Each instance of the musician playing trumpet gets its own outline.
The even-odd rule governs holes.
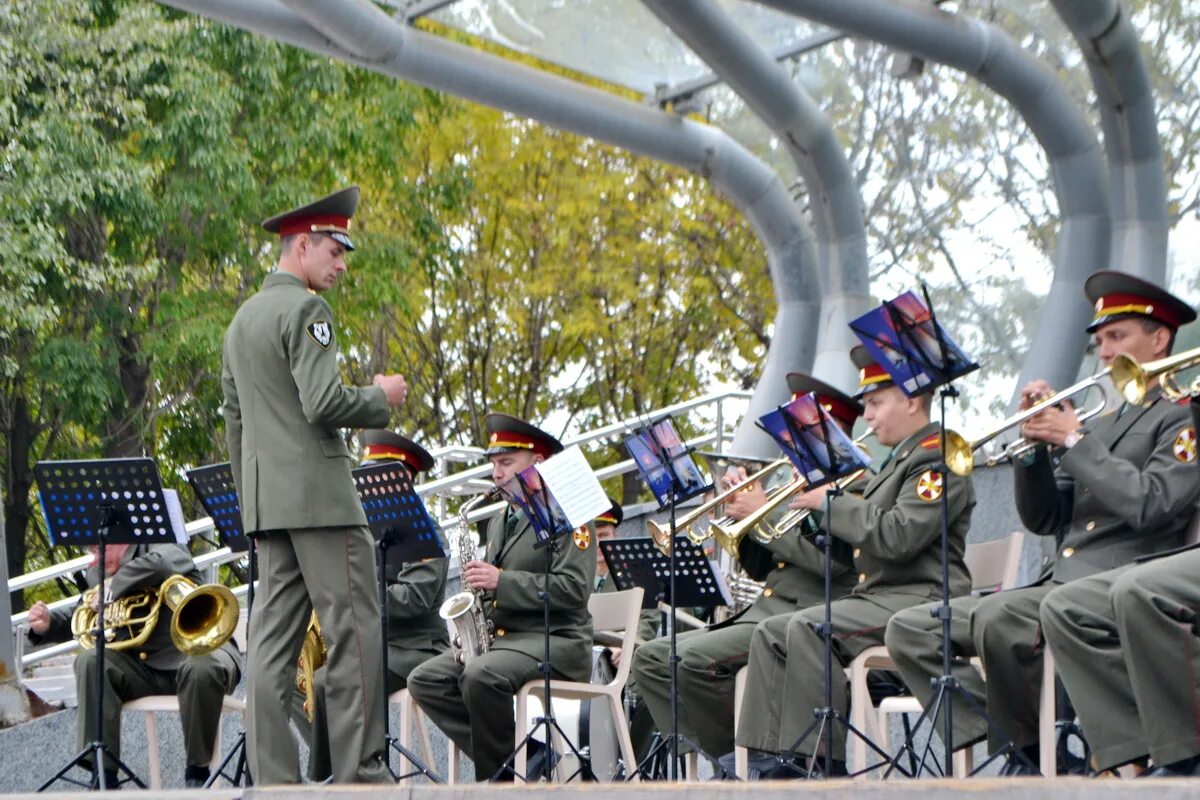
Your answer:
[[[834,664],[833,707],[846,714],[848,703],[841,669],[865,648],[881,644],[888,619],[895,611],[935,599],[941,588],[940,526],[942,492],[947,493],[951,590],[957,594],[969,590],[969,576],[962,556],[975,499],[970,480],[953,474],[942,476],[934,469],[941,459],[938,427],[930,422],[931,395],[908,398],[860,345],[850,355],[860,372],[859,392],[866,420],[880,444],[894,448],[859,497],[849,493],[832,501],[829,517],[822,520],[821,528],[850,549],[857,576],[855,588],[848,596],[834,601],[831,610]],[[748,677],[736,743],[752,750],[751,764],[765,778],[795,778],[812,769],[828,774],[845,774],[845,732],[839,725],[831,725],[832,736],[821,738],[820,765],[775,760],[793,746],[813,720],[813,709],[824,706],[824,642],[815,625],[824,622],[824,604],[813,604],[795,613],[768,618],[755,628],[750,646]],[[823,510],[828,486],[798,494],[795,505],[816,511]],[[811,735],[801,748],[808,754],[817,749],[816,737]],[[832,752],[825,751],[832,737]]]
[[[766,584],[758,598],[741,613],[707,628],[677,635],[679,733],[714,758],[733,750],[734,690],[736,673],[747,664],[750,642],[755,626],[765,619],[821,603],[823,596],[823,559],[821,552],[803,537],[801,524],[777,538],[759,542],[753,533],[744,534],[738,542],[739,559],[750,577]],[[671,731],[669,639],[660,639],[644,644],[635,655],[631,671],[660,731]],[[859,403],[839,390],[803,373],[790,373],[787,380],[794,397],[812,392],[847,432],[863,410]],[[766,507],[767,497],[762,483],[756,481],[731,494],[722,512],[730,519],[741,520]],[[833,589],[835,598],[845,595],[853,585],[853,576],[846,563],[835,564]],[[722,492],[746,482],[746,469],[735,466],[722,478]],[[733,775],[733,759],[720,758],[727,774]],[[783,483],[791,479],[785,468],[772,477]],[[772,521],[788,512],[783,507]]]
[[[986,736],[993,754],[1010,742],[1026,756],[1010,753],[1001,775],[1036,774],[1030,764],[1038,764],[1038,702],[1042,681],[1044,640],[1038,614],[1052,596],[1071,597],[1064,586],[1080,581],[1092,586],[1092,577],[1147,555],[1180,545],[1199,492],[1194,448],[1180,446],[1195,439],[1186,409],[1169,401],[1153,386],[1141,406],[1124,403],[1116,411],[1081,424],[1072,403],[1052,404],[1021,426],[1021,435],[1038,446],[1014,460],[1014,499],[1024,526],[1037,535],[1057,537],[1057,553],[1032,585],[982,597],[964,597],[954,600],[952,641],[958,684],[986,708],[995,725],[990,732],[981,718],[956,701],[953,717],[955,745],[967,745]],[[1143,363],[1169,354],[1178,327],[1197,317],[1187,304],[1157,286],[1124,273],[1101,271],[1089,276],[1083,290],[1096,311],[1088,328],[1101,363],[1108,368],[1121,353]],[[941,672],[940,624],[922,607],[895,615],[885,641],[909,688],[924,702],[930,695],[929,678]],[[1113,699],[1100,693],[1072,690],[1072,698],[1101,767],[1122,762],[1130,726],[1091,716]],[[1070,603],[1070,616],[1089,619],[1112,615],[1103,592]],[[1021,389],[1022,410],[1044,402],[1053,389],[1044,381],[1034,381]],[[1094,654],[1083,659],[1080,669],[1096,674],[1100,665]],[[987,681],[967,661],[975,654],[982,658]],[[1056,663],[1065,676],[1063,661],[1074,654],[1055,649]],[[1088,721],[1105,720],[1099,727]]]
[[[512,770],[500,771],[515,746],[513,700],[521,686],[539,676],[538,665],[544,656],[542,591],[547,581],[544,552],[535,548],[536,536],[526,516],[511,504],[488,522],[485,557],[460,565],[463,588],[482,591],[484,612],[493,632],[488,649],[467,659],[464,667],[454,651],[444,653],[421,664],[409,676],[408,689],[419,706],[474,763],[476,780],[512,781]],[[591,673],[592,627],[588,604],[595,580],[596,560],[591,530],[586,527],[555,543],[552,571],[548,577],[550,600],[550,651],[553,678],[587,682]],[[492,463],[492,480],[498,486],[564,448],[556,438],[529,423],[505,414],[488,414],[484,421],[489,438],[485,453]]]
[[[209,654],[187,656],[175,646],[171,634],[172,611],[164,605],[160,609],[153,628],[144,642],[136,647],[128,646],[130,638],[140,632],[116,629],[106,643],[103,683],[103,740],[110,753],[119,758],[121,703],[148,696],[171,694],[178,696],[187,763],[183,777],[186,787],[201,787],[208,778],[224,695],[232,693],[241,676],[241,660],[231,640]],[[177,544],[107,544],[104,569],[98,563],[98,547],[87,547],[94,560],[86,573],[89,586],[103,585],[106,596],[106,619],[112,619],[123,600],[159,586],[170,576],[182,575],[198,585],[203,582],[187,549]],[[80,649],[74,664],[78,704],[76,725],[78,746],[81,751],[91,740],[95,698],[96,649]],[[41,600],[28,611],[29,641],[33,644],[68,641],[72,636],[72,616],[81,611],[80,606],[96,596],[92,592],[73,607],[51,610]],[[114,763],[105,764],[107,787],[117,786]]]

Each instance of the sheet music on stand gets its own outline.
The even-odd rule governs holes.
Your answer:
[[[926,288],[922,285],[923,300],[912,291],[908,291],[870,311],[850,323],[850,327],[877,363],[885,369],[895,384],[910,397],[931,392],[937,388],[979,368],[943,327],[932,310]]]
[[[822,407],[815,394],[810,393],[791,400],[758,420],[758,425],[774,439],[812,489],[861,469],[870,469],[870,459],[833,420],[829,413]]]
[[[609,509],[610,503],[579,447],[570,447],[542,462],[532,465],[499,486],[500,490],[531,522],[539,547],[559,537],[575,531]]]
[[[711,490],[713,486],[705,480],[691,449],[686,446],[674,426],[672,420],[668,417],[635,430],[624,440],[624,444],[658,503],[660,510],[674,504],[678,504]]]
[[[628,537],[600,541],[599,545],[609,566],[609,573],[620,591],[639,586],[644,590],[642,608],[655,608],[660,600],[670,604],[670,559],[661,552],[650,537]],[[674,606],[689,608],[710,608],[733,604],[727,584],[720,570],[715,567],[701,548],[685,536],[678,536],[675,541],[676,557],[675,591],[678,601]]]
[[[239,499],[233,478],[230,462],[224,462],[188,470],[185,475],[206,512],[212,520],[221,541],[234,552],[246,552],[250,544],[244,532]]]
[[[388,568],[399,568],[401,564],[432,558],[444,558],[446,554],[440,531],[416,492],[408,469],[401,462],[386,462],[354,468],[351,473],[371,531],[376,540],[386,540],[388,544]]]

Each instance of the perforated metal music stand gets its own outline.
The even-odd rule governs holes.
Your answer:
[[[712,564],[700,546],[683,535],[675,538],[676,559],[675,600],[671,598],[670,559],[660,551],[650,537],[621,538],[603,541],[599,543],[616,586],[621,591],[638,586],[644,590],[642,608],[655,608],[660,600],[676,607],[711,608],[725,604],[728,600],[722,594],[719,580],[712,568]]]
[[[95,697],[92,741],[37,791],[42,792],[60,780],[85,788],[108,789],[105,762],[114,764],[117,780],[116,787],[131,780],[140,788],[147,788],[141,779],[103,743],[103,690],[105,646],[106,642],[104,616],[106,604],[103,576],[107,544],[175,543],[175,536],[157,468],[153,460],[148,458],[39,462],[34,468],[39,498],[52,545],[98,546],[97,627],[93,632],[96,650]],[[87,770],[92,777],[85,783],[66,776],[75,767]]]
[[[433,783],[442,783],[428,766],[391,734],[388,704],[387,679],[388,626],[387,576],[398,572],[404,564],[425,559],[446,557],[439,531],[416,492],[409,469],[401,461],[388,461],[353,469],[352,476],[371,531],[376,541],[377,586],[380,609],[381,665],[380,675],[385,739],[384,763],[395,781],[422,774]],[[393,750],[409,761],[414,770],[399,775],[392,769],[390,757]]]
[[[224,462],[186,471],[186,477],[214,525],[222,542],[234,552],[247,552],[247,614],[246,635],[248,639],[250,629],[249,618],[253,605],[256,576],[256,556],[253,540],[245,535],[238,496],[230,463]],[[242,726],[233,744],[204,784],[204,788],[211,788],[219,778],[224,778],[235,786],[242,785],[243,779],[248,787],[253,782],[249,772],[246,748],[246,730]],[[232,776],[225,773],[236,757]]]

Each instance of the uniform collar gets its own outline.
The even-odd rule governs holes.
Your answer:
[[[930,422],[914,433],[907,437],[894,448],[892,452],[891,462],[904,461],[927,437],[940,433],[940,425]]]
[[[290,273],[275,269],[266,275],[262,284],[263,288],[268,288],[277,286],[292,285],[302,288],[307,288],[302,279]]]

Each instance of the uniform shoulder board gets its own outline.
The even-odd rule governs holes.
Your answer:
[[[919,446],[924,449],[929,450],[940,449],[940,435],[935,433],[927,437],[919,442]]]
[[[1176,405],[1185,406],[1189,405],[1193,398],[1189,395],[1185,394],[1174,401]]]

